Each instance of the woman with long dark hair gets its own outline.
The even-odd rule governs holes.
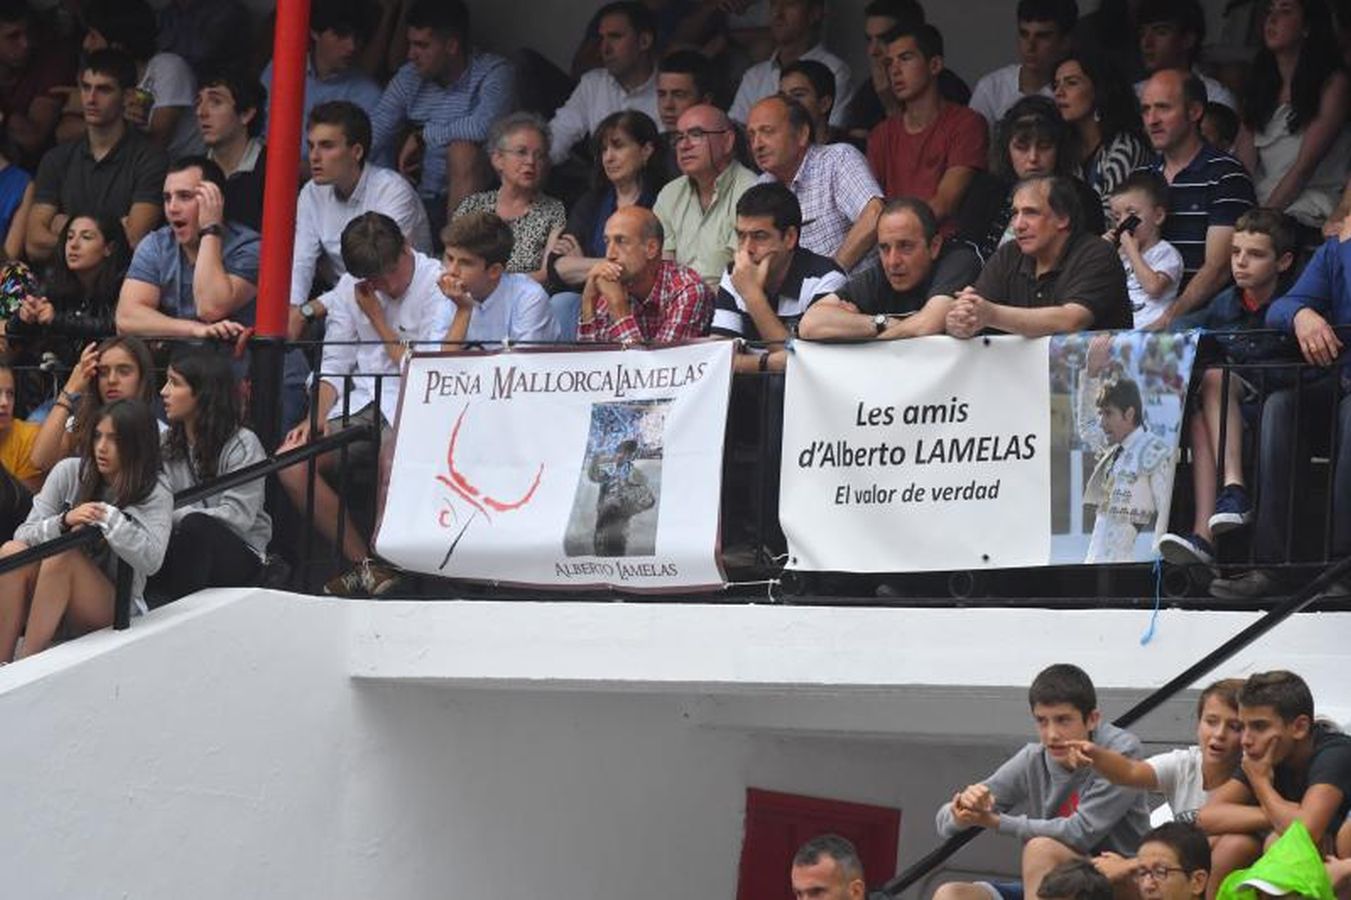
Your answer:
[[[1053,80],[1054,99],[1061,116],[1070,127],[1077,174],[1099,196],[1105,215],[1108,210],[1108,199],[1122,182],[1149,158],[1151,151],[1143,132],[1138,100],[1130,84],[1101,61],[1086,55],[1071,55],[1057,66]]]
[[[1081,180],[1073,176],[1075,165],[1073,135],[1051,99],[1038,94],[1019,98],[996,125],[990,150],[991,166],[989,173],[978,173],[967,193],[958,214],[958,237],[972,246],[984,262],[1005,242],[1012,239],[1012,195],[1018,183],[1027,178],[1054,175],[1066,176],[1072,180],[1079,195],[1085,229],[1100,235],[1105,229],[1105,218],[1097,195]]]
[[[93,428],[101,409],[107,404],[120,399],[135,398],[153,407],[156,391],[152,357],[148,348],[140,339],[132,336],[117,336],[85,347],[33,442],[30,459],[33,465],[44,472],[50,470],[60,460],[77,454]]]
[[[29,518],[0,549],[0,556],[10,556],[74,529],[96,527],[103,532],[104,544],[95,549],[79,546],[23,568],[0,575],[0,662],[14,659],[21,629],[25,638],[20,656],[30,656],[48,647],[60,625],[77,636],[113,623],[116,559],[131,567],[133,611],[138,614],[146,610],[143,594],[147,576],[160,568],[169,539],[173,499],[160,480],[159,433],[149,407],[137,399],[122,399],[103,407],[77,458],[64,459],[54,467],[34,501]]]
[[[130,262],[131,250],[122,225],[116,217],[76,214],[70,218],[61,234],[62,249],[44,275],[45,291],[42,296],[28,296],[10,317],[5,328],[7,334],[16,338],[31,339],[56,353],[64,364],[72,366],[87,342],[116,333],[114,317],[120,287]]]
[[[656,125],[645,113],[635,110],[624,110],[609,115],[597,127],[593,140],[594,167],[591,187],[574,205],[565,230],[553,247],[551,266],[559,281],[572,285],[582,285],[591,267],[605,256],[604,223],[618,209],[633,205],[651,209],[659,190],[669,179]]]
[[[656,124],[646,114],[636,110],[623,110],[607,116],[597,127],[592,143],[595,162],[590,189],[574,205],[564,232],[550,248],[547,261],[551,284],[564,292],[552,295],[551,305],[566,341],[575,337],[580,306],[580,289],[592,267],[605,257],[604,226],[609,217],[620,208],[636,205],[651,210],[657,194],[669,178]]]
[[[267,457],[257,436],[240,425],[239,391],[228,356],[194,347],[172,358],[161,394],[169,424],[163,447],[163,469],[170,490],[177,492],[261,461]],[[172,599],[209,587],[243,586],[257,581],[271,536],[271,520],[264,510],[265,480],[259,478],[175,510],[168,557],[155,586]]]
[[[1306,231],[1303,243],[1317,242],[1322,226],[1337,205],[1351,159],[1351,134],[1345,125],[1351,105],[1351,81],[1343,67],[1331,12],[1326,0],[1272,0],[1263,21],[1263,46],[1254,61],[1243,104],[1243,121],[1233,152],[1252,174],[1259,206],[1287,211]]]

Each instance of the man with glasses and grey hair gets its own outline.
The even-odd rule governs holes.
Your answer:
[[[657,196],[653,208],[665,231],[664,255],[678,264],[692,268],[711,286],[717,285],[736,251],[735,208],[742,194],[756,183],[756,175],[736,160],[734,154],[736,135],[733,124],[722,110],[710,105],[698,105],[687,110],[678,118],[676,131],[670,135],[681,175],[666,185]]]

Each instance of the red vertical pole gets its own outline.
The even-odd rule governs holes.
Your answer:
[[[285,336],[289,310],[290,282],[294,245],[300,147],[309,31],[310,0],[277,0],[274,40],[272,93],[269,99],[269,118],[259,286],[257,301],[256,333],[262,337],[281,338]]]

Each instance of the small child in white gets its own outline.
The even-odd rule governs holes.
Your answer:
[[[1134,327],[1140,329],[1149,327],[1176,299],[1184,267],[1181,255],[1175,247],[1160,237],[1160,229],[1167,214],[1168,186],[1155,172],[1139,171],[1129,176],[1108,199],[1114,225],[1104,236],[1117,245],[1127,274],[1127,287],[1133,311]]]

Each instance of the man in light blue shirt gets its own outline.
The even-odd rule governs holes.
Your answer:
[[[224,191],[225,177],[219,166],[205,157],[186,157],[174,163],[165,178],[164,209],[168,224],[150,233],[138,245],[119,296],[116,318],[118,333],[142,336],[230,340],[238,337],[254,320],[254,300],[257,290],[260,242],[259,234],[226,218]]]
[[[503,273],[515,240],[510,227],[493,212],[470,212],[457,217],[448,227],[445,237],[444,273],[438,281],[439,288],[454,304],[453,318],[449,321],[445,341],[452,350],[461,342],[497,344],[503,342],[553,342],[559,340],[559,329],[544,289],[527,274]]]

